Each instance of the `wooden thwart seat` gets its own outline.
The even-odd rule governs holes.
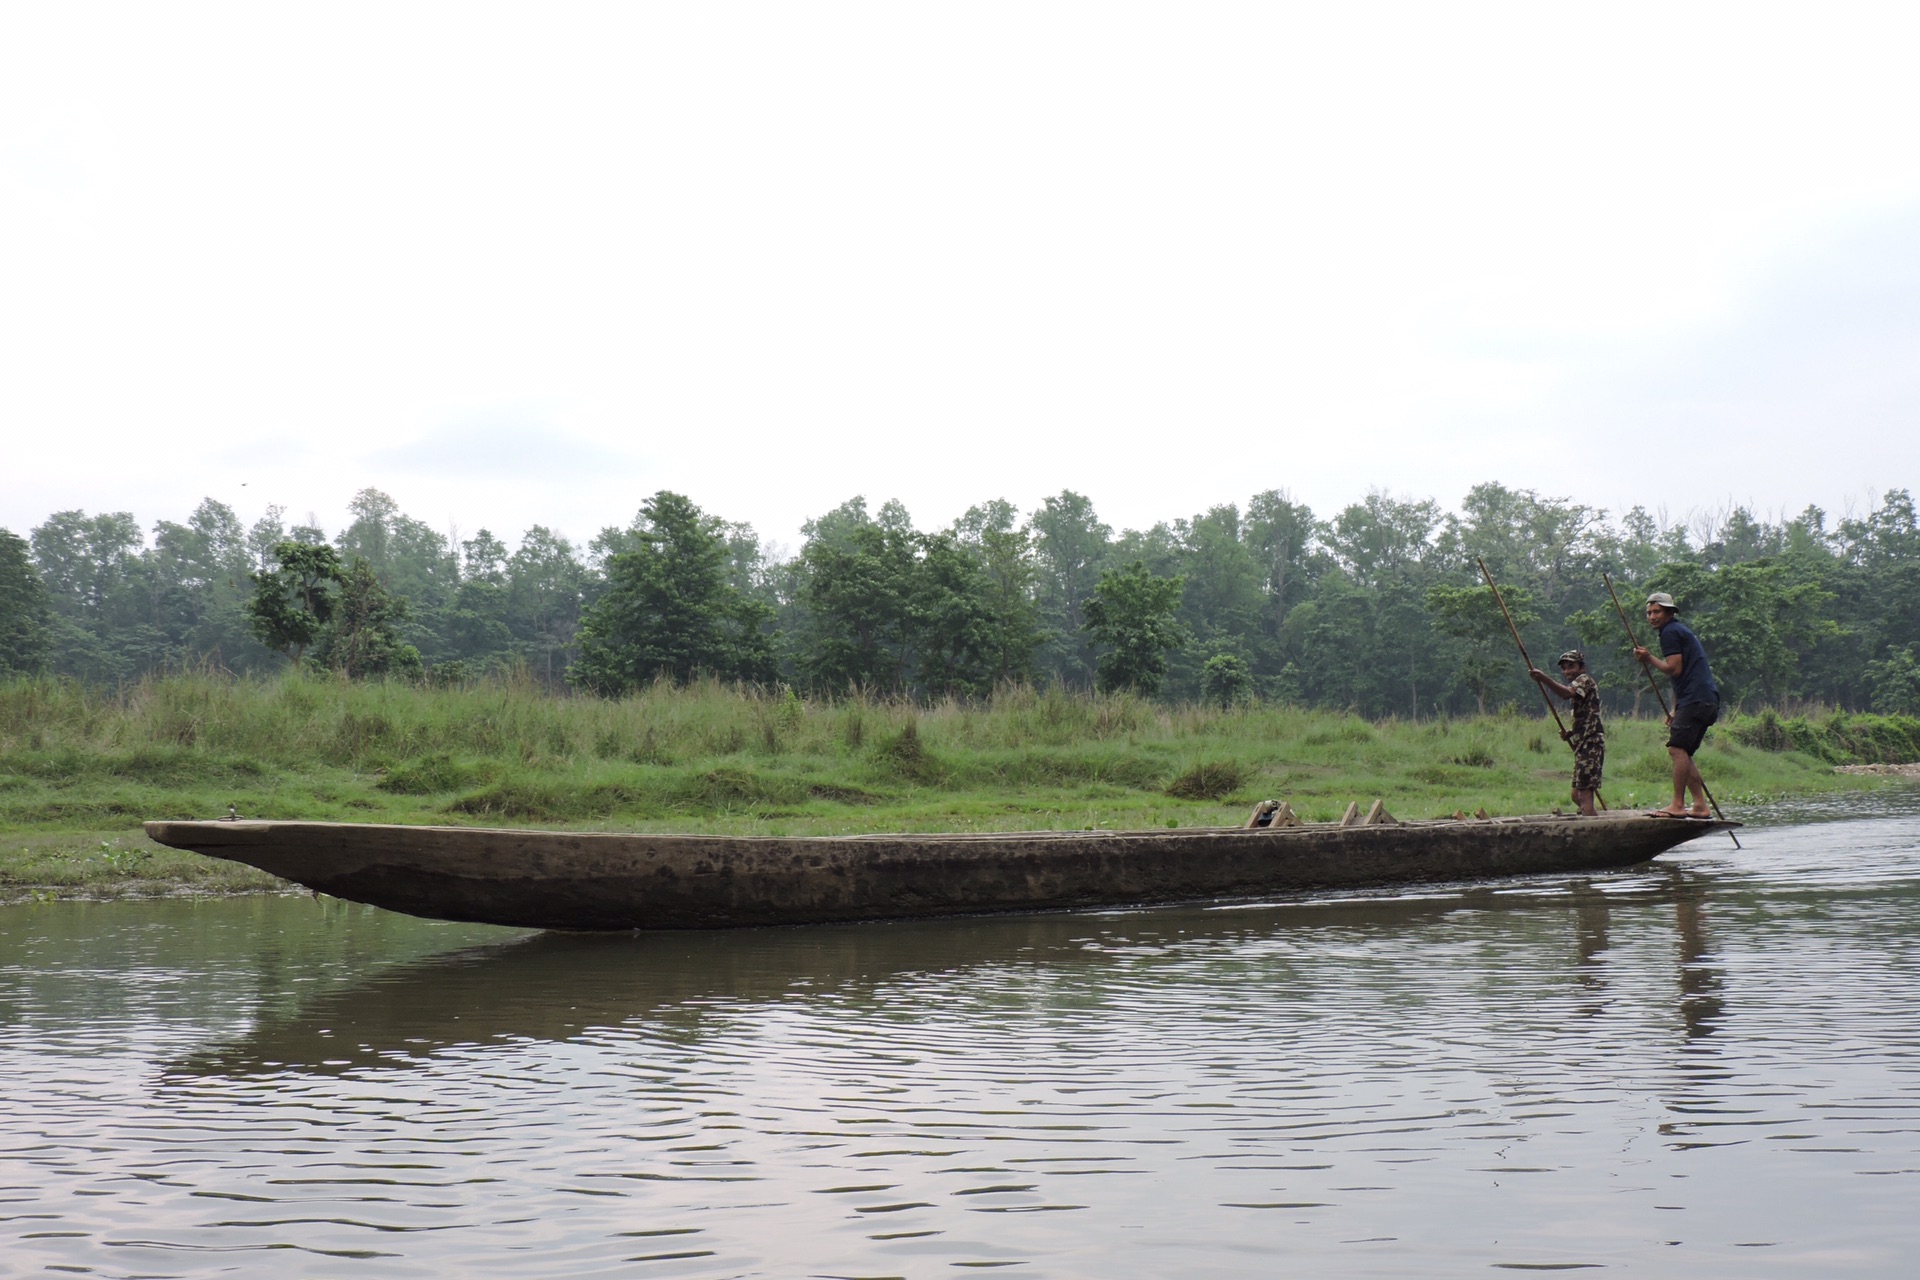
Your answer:
[[[1287,801],[1265,800],[1257,803],[1244,826],[1248,829],[1281,828],[1301,825],[1301,820]]]

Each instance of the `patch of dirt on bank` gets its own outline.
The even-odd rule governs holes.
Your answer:
[[[1893,764],[1864,764],[1835,766],[1835,772],[1843,774],[1899,777],[1920,782],[1920,762]]]

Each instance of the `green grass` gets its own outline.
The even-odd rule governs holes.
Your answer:
[[[111,692],[46,679],[0,683],[0,896],[174,887],[255,888],[271,881],[215,861],[158,849],[137,832],[142,819],[221,817],[231,804],[247,817],[799,835],[866,831],[1199,826],[1239,823],[1255,800],[1284,797],[1307,820],[1335,819],[1350,802],[1382,798],[1397,817],[1424,818],[1484,807],[1496,815],[1565,807],[1570,760],[1546,721],[1518,716],[1372,724],[1349,715],[1274,706],[1226,710],[1157,704],[1135,698],[1007,688],[988,704],[919,706],[875,699],[806,700],[782,690],[660,685],[620,701],[556,696],[529,682],[503,680],[445,689],[303,677],[247,681],[193,673],[154,678]],[[1832,773],[1832,759],[1761,737],[1737,719],[1712,736],[1699,759],[1722,804],[1752,804],[1783,795],[1877,784]],[[1613,721],[1604,795],[1616,807],[1665,803],[1669,771],[1657,721]]]
[[[1900,715],[1871,715],[1829,711],[1822,715],[1778,716],[1771,708],[1734,724],[1732,732],[1740,742],[1774,751],[1797,751],[1834,764],[1907,763],[1920,760],[1920,717]]]
[[[243,865],[156,845],[137,829],[106,832],[13,832],[0,837],[0,903],[79,896],[92,898],[165,895],[177,893],[220,894],[281,890],[290,887],[272,876]]]

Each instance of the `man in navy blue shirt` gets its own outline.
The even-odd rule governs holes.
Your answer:
[[[1672,816],[1711,817],[1710,801],[1693,757],[1719,713],[1720,695],[1697,635],[1677,620],[1677,606],[1672,596],[1659,591],[1647,597],[1646,618],[1660,635],[1662,657],[1654,657],[1646,647],[1635,647],[1635,659],[1671,677],[1676,705],[1669,718],[1670,733],[1668,747],[1673,766],[1673,800],[1669,807],[1655,812]],[[1686,794],[1691,792],[1695,800],[1690,810],[1686,805]]]

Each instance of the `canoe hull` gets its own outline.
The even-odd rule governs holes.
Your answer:
[[[1367,886],[1602,871],[1641,863],[1691,838],[1732,825],[1625,815],[1594,818],[1547,817],[1344,827],[1316,824],[1271,830],[1236,829],[774,838],[728,837],[256,821],[149,822],[145,830],[158,843],[245,863],[323,893],[429,918],[572,930],[701,929],[1228,899]]]

